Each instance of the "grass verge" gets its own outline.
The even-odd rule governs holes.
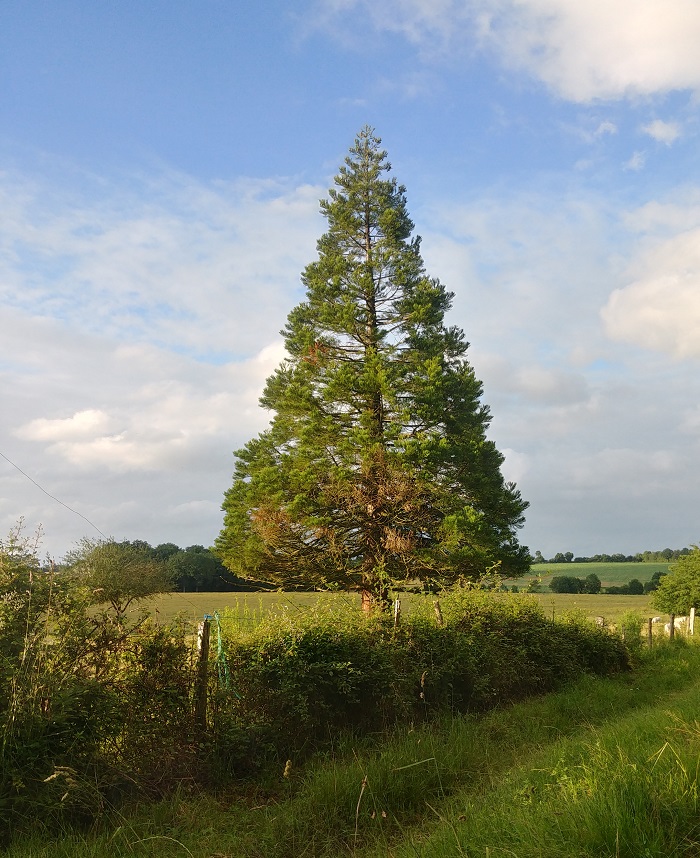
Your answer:
[[[696,718],[700,701],[700,683],[695,680],[681,690],[667,691],[650,704],[636,707],[538,748],[532,747],[513,768],[497,779],[487,792],[462,788],[441,806],[433,805],[434,823],[405,831],[400,841],[393,844],[390,854],[396,858],[444,858],[458,856],[516,856],[520,858],[594,858],[680,858],[700,855],[700,818],[698,814],[698,784],[700,760],[700,724]],[[365,854],[386,855],[386,851],[373,849]]]
[[[636,672],[611,679],[587,677],[566,690],[479,716],[446,719],[437,725],[409,727],[357,741],[340,737],[333,749],[298,771],[293,764],[263,791],[210,796],[183,792],[167,801],[138,808],[103,821],[100,830],[49,841],[40,833],[5,852],[6,858],[112,858],[168,855],[200,858],[298,858],[302,856],[478,856],[632,856],[644,858],[696,855],[699,851],[697,801],[700,727],[695,719],[700,703],[700,648],[682,644],[657,648],[646,655]]]

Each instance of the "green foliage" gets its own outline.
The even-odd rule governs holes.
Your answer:
[[[441,712],[472,711],[553,689],[584,672],[608,673],[628,667],[626,650],[619,639],[591,625],[574,621],[555,623],[547,619],[533,600],[527,597],[462,589],[442,600],[443,627],[436,624],[434,616],[417,614],[405,618],[396,628],[386,615],[365,616],[327,608],[268,618],[250,632],[233,634],[227,643],[229,668],[239,698],[229,716],[253,739],[259,757],[267,751],[281,759],[328,744],[339,725],[364,732],[396,722],[433,717]]]
[[[549,587],[552,592],[559,593],[578,593],[582,592],[582,584],[581,579],[573,576],[554,576],[549,583]]]
[[[79,546],[65,558],[67,572],[76,584],[86,589],[95,603],[108,603],[120,619],[132,603],[157,593],[167,592],[172,589],[173,577],[166,564],[155,558],[149,544],[83,539]]]
[[[190,696],[193,673],[184,629],[152,627],[142,616],[129,620],[125,612],[128,602],[151,591],[163,571],[141,563],[138,546],[122,552],[111,543],[94,545],[80,554],[71,570],[39,567],[36,541],[25,538],[19,525],[0,546],[0,842],[39,821],[49,827],[62,821],[91,822],[119,795],[136,791],[157,796],[197,770],[193,752]],[[100,610],[94,604],[106,596],[111,607]],[[146,579],[139,583],[135,569]]]
[[[700,608],[700,550],[699,546],[693,546],[692,552],[684,556],[675,564],[671,567],[670,574],[661,578],[657,589],[652,593],[652,604],[659,610],[669,614],[686,615],[691,607]]]
[[[669,567],[667,563],[614,562],[576,563],[574,560],[574,564],[533,563],[530,568],[530,574],[541,576],[546,584],[552,575],[570,575],[575,574],[579,577],[595,574],[605,586],[626,584],[632,577],[641,579],[654,576],[658,573],[666,574]]]
[[[154,858],[163,854],[247,858],[335,858],[340,855],[416,857],[497,854],[499,847],[529,858],[624,856],[678,858],[698,853],[696,763],[700,749],[696,719],[699,700],[700,648],[657,646],[646,652],[635,674],[608,678],[589,675],[557,692],[483,714],[403,725],[362,739],[345,739],[337,729],[333,748],[304,764],[297,758],[281,761],[262,793],[248,788],[209,793],[183,789],[160,803],[140,802],[132,808],[121,808],[113,823],[84,834],[73,833],[54,842],[45,835],[25,836],[8,851],[7,858]],[[673,717],[669,719],[669,694],[673,695]]]
[[[644,593],[646,594],[651,593],[658,589],[661,578],[668,574],[668,572],[659,570],[652,575],[651,579],[644,584]]]
[[[108,580],[108,558],[113,557],[115,577],[124,573],[124,554],[138,558],[144,546],[130,544],[127,552],[99,552],[99,563],[80,565],[86,551],[70,569],[40,568],[36,547],[17,527],[0,550],[0,840],[41,824],[48,830],[60,824],[92,824],[127,797],[152,798],[168,794],[178,785],[224,781],[252,774],[272,760],[278,765],[334,744],[345,730],[367,733],[388,725],[427,722],[447,713],[476,711],[559,687],[582,672],[609,673],[628,667],[628,652],[620,639],[572,618],[557,624],[545,618],[532,599],[498,592],[498,577],[491,578],[492,591],[461,588],[442,599],[443,625],[438,625],[429,599],[417,600],[417,609],[396,627],[385,614],[365,615],[344,605],[276,614],[248,632],[232,631],[223,639],[218,665],[229,670],[210,671],[209,729],[203,734],[194,724],[192,693],[195,677],[193,639],[178,623],[162,628],[124,609],[135,588],[114,590],[113,602],[99,609],[89,573],[96,570]]]
[[[630,653],[636,658],[638,658],[643,645],[642,630],[647,618],[637,611],[626,611],[617,623],[618,629],[623,638]]]
[[[601,582],[598,576],[594,572],[584,579],[573,576],[554,576],[549,583],[549,587],[552,592],[561,593],[579,593],[596,594],[600,592],[601,588]]]
[[[620,586],[614,586],[606,587],[604,591],[606,595],[642,595],[646,592],[645,587],[639,579],[632,579],[628,582]]]
[[[687,548],[673,550],[669,548],[659,551],[646,551],[637,553],[633,555],[625,555],[621,553],[609,554],[602,553],[591,556],[574,556],[572,552],[558,553],[551,559],[545,559],[539,550],[535,552],[534,563],[541,563],[560,564],[565,562],[584,563],[628,563],[632,562],[639,563],[650,563],[667,562],[684,556],[690,553],[691,549]]]
[[[191,591],[213,591],[226,589],[230,576],[221,562],[212,552],[200,545],[193,545],[169,555],[166,562],[169,571],[181,590],[186,592]]]
[[[672,549],[668,548],[658,551],[645,551],[637,555],[637,559],[646,562],[670,561],[679,559],[691,553],[692,548],[686,547],[682,549]]]
[[[583,581],[582,592],[590,594],[598,594],[601,590],[601,579],[594,573],[590,573]]]
[[[591,573],[585,579],[571,575],[554,575],[549,582],[549,587],[552,592],[559,593],[575,594],[579,593],[594,594],[601,592],[602,586],[599,576],[595,573]],[[649,591],[636,577],[625,584],[609,586],[603,590],[607,595],[641,595]],[[654,573],[659,577],[665,573]]]
[[[329,229],[318,241],[319,258],[302,272],[307,299],[291,311],[284,333],[288,358],[268,380],[260,404],[275,413],[269,429],[237,452],[234,481],[224,500],[225,520],[215,548],[227,567],[238,574],[271,581],[283,587],[360,588],[376,603],[385,604],[389,587],[408,580],[453,582],[460,577],[477,577],[499,562],[505,575],[525,572],[529,556],[516,539],[526,505],[513,484],[505,483],[499,470],[504,458],[485,436],[491,415],[481,402],[482,386],[466,358],[467,345],[462,331],[443,323],[453,296],[426,274],[406,206],[405,189],[384,175],[391,168],[372,129],[361,130],[322,207]]]
[[[475,791],[467,784],[426,837],[421,837],[420,855],[429,858],[502,854],[530,858],[565,855],[586,858],[601,856],[644,856],[648,858],[678,858],[698,854],[698,828],[697,824],[699,731],[695,718],[698,699],[697,687],[691,687],[675,701],[672,719],[663,704],[618,716],[593,732],[587,730],[547,745],[496,782],[494,790]],[[390,854],[403,858],[416,855],[415,844],[406,836],[401,844],[393,846]]]

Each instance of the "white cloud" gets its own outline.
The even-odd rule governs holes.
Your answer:
[[[649,95],[681,89],[700,90],[700,57],[696,48],[700,35],[700,6],[693,0],[618,0],[613,4],[600,0],[522,0],[518,2],[485,1],[476,5],[491,17],[487,38],[498,48],[505,63],[528,70],[564,98],[577,102]]]
[[[482,49],[495,52],[504,65],[529,72],[566,100],[585,103],[598,99],[637,98],[677,90],[700,91],[700,5],[694,0],[591,0],[442,0],[428,4],[420,0],[388,0],[380,4],[364,0],[346,0],[329,4],[321,2],[318,20],[337,32],[339,19],[345,22],[353,11],[378,29],[400,34],[433,58],[454,55],[456,48],[479,45]]]
[[[115,186],[111,196],[100,187],[101,196],[62,200],[35,181],[23,183],[0,175],[0,195],[8,204],[0,208],[0,299],[27,315],[60,318],[82,329],[132,342],[150,342],[208,358],[252,353],[264,341],[276,337],[292,295],[299,294],[299,272],[312,257],[319,228],[318,201],[323,192],[317,187],[280,182],[243,180],[209,187],[171,175],[142,181],[131,193]]]
[[[621,214],[626,226],[632,233],[650,236],[652,240],[664,237],[672,237],[700,225],[700,188],[692,187],[673,189],[672,200],[652,200],[633,210]]]
[[[14,435],[23,440],[41,443],[47,455],[83,470],[102,469],[120,473],[171,468],[205,467],[209,444],[221,444],[241,432],[253,434],[263,426],[264,415],[256,403],[264,382],[285,355],[280,342],[269,346],[248,360],[215,367],[189,367],[180,359],[174,361],[152,347],[116,347],[101,368],[109,371],[113,384],[108,396],[110,410],[92,409],[81,411],[68,418],[35,418],[15,430]],[[140,383],[136,382],[137,375],[146,371]]]
[[[616,134],[618,131],[616,124],[610,121],[604,121],[599,124],[594,134],[595,137],[601,137],[607,134],[612,135]]]
[[[96,409],[89,409],[75,413],[72,417],[52,419],[38,418],[15,431],[17,435],[31,440],[44,441],[60,441],[87,437],[103,433],[109,422],[109,418],[103,411]]]
[[[646,153],[642,151],[636,150],[632,155],[623,165],[624,169],[635,172],[642,170],[645,166],[646,162]]]
[[[700,432],[700,405],[688,410],[682,418],[679,427],[679,431],[691,434],[695,436]]]
[[[321,0],[315,4],[315,8],[307,23],[308,28],[322,28],[331,32],[335,38],[345,43],[360,44],[367,39],[367,23],[377,30],[399,34],[422,51],[429,53],[442,49],[452,41],[455,30],[459,31],[464,24],[472,27],[473,10],[470,3],[463,0],[431,0],[430,4],[421,0],[389,0],[380,4],[369,0]],[[357,13],[365,24],[363,28],[354,27],[349,21]]]
[[[595,490],[610,491],[613,485],[615,493],[621,496],[647,496],[657,490],[668,476],[681,477],[683,465],[681,459],[668,450],[643,450],[624,447],[622,448],[606,448],[584,456],[574,458],[569,465],[572,488],[577,491],[588,491]]]
[[[582,374],[559,368],[548,367],[540,364],[516,362],[495,354],[481,353],[479,357],[479,371],[488,384],[496,386],[499,392],[512,394],[528,405],[569,406],[588,402],[591,395],[590,387]]]
[[[3,391],[0,431],[2,453],[30,478],[4,460],[0,461],[0,527],[5,533],[21,515],[32,527],[43,521],[49,546],[59,553],[91,529],[84,516],[102,532],[124,538],[211,544],[220,525],[220,503],[231,478],[233,451],[266,426],[269,417],[257,404],[264,382],[285,355],[278,331],[302,292],[298,274],[313,257],[321,222],[317,212],[321,189],[289,182],[244,180],[207,187],[181,176],[165,175],[126,182],[87,179],[67,190],[55,181],[0,174],[0,385]]]
[[[221,524],[220,503],[230,483],[234,451],[267,425],[268,417],[256,404],[262,385],[284,356],[277,332],[301,294],[297,274],[314,256],[314,242],[322,230],[311,191],[285,183],[244,183],[204,189],[198,184],[155,179],[158,195],[108,187],[100,204],[84,197],[72,208],[56,189],[25,181],[5,198],[12,216],[0,236],[2,283],[9,284],[0,307],[0,384],[3,390],[0,429],[5,454],[48,491],[115,538],[211,544]],[[679,364],[675,385],[660,371],[666,357],[631,349],[605,338],[600,312],[616,286],[638,284],[657,263],[654,253],[688,232],[688,247],[668,245],[667,256],[688,254],[700,224],[700,192],[675,193],[672,201],[654,201],[629,213],[616,211],[609,199],[562,187],[518,194],[510,187],[455,205],[436,199],[432,208],[412,212],[422,234],[426,269],[457,293],[448,321],[463,328],[472,345],[470,354],[493,415],[490,435],[505,455],[504,475],[516,481],[531,505],[523,541],[545,551],[635,550],[651,496],[672,511],[676,537],[669,535],[667,518],[660,539],[675,546],[696,538],[692,487],[677,491],[678,460],[690,479],[700,476],[689,396],[698,399],[695,367]],[[45,523],[48,545],[64,547],[89,531],[89,524],[48,498],[5,462],[0,460],[0,528],[7,530],[20,514]],[[605,479],[606,469],[632,484],[629,504]],[[120,316],[130,302],[147,310],[152,297],[154,310],[128,325]],[[652,492],[634,472],[650,456],[654,457]],[[227,295],[231,265],[253,286]],[[86,272],[87,292],[70,294],[72,271]],[[134,294],[110,270],[124,257]],[[628,514],[631,521],[601,545],[606,526]],[[673,459],[666,471],[662,455],[674,431]],[[83,240],[91,218],[96,218],[97,244]],[[22,289],[47,300],[22,302]],[[194,250],[188,250],[187,231],[191,223]],[[659,548],[648,523],[649,547]],[[631,252],[630,234],[642,249]],[[669,414],[680,415],[669,430]]]
[[[505,459],[501,469],[504,479],[509,482],[520,484],[530,469],[531,465],[531,458],[526,454],[509,448],[505,448],[500,451]]]
[[[623,288],[614,290],[602,311],[602,316],[608,335],[614,339],[661,351],[680,359],[700,357],[700,226],[656,243],[642,254],[634,266],[635,278]]]
[[[666,122],[658,119],[649,123],[642,127],[642,131],[650,136],[657,141],[665,144],[669,146],[681,136],[681,128],[679,124],[675,122]]]

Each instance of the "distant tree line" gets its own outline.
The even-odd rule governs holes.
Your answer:
[[[534,553],[533,564],[549,563],[553,564],[570,563],[611,563],[634,562],[646,563],[651,562],[670,562],[691,554],[691,549],[687,547],[682,549],[673,549],[667,548],[657,551],[646,551],[637,553],[633,555],[625,555],[621,553],[609,554],[598,554],[591,556],[576,556],[571,552],[559,552],[549,559],[545,558],[539,550]]]
[[[610,586],[602,588],[601,582],[597,575],[592,574],[583,579],[573,576],[554,576],[549,583],[550,591],[557,593],[582,594],[594,594],[603,593],[609,595],[642,595],[656,591],[659,586],[660,579],[668,573],[661,571],[656,571],[648,582],[644,583],[635,578],[630,580],[627,584]]]
[[[265,589],[264,585],[241,579],[232,574],[209,549],[201,545],[194,545],[182,548],[173,543],[163,543],[154,547],[144,540],[125,540],[114,544],[118,552],[138,556],[142,565],[150,560],[163,565],[163,571],[175,590],[182,592],[207,592],[248,591]],[[72,566],[76,558],[69,554],[61,565]]]

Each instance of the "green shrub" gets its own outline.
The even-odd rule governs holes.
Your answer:
[[[63,822],[92,822],[115,799],[134,790],[147,795],[162,795],[185,778],[197,775],[191,716],[192,663],[184,628],[151,626],[142,616],[127,620],[122,610],[94,610],[94,594],[52,566],[43,570],[36,559],[36,545],[23,537],[19,526],[6,542],[0,541],[0,841],[9,839],[15,831],[40,824],[50,827]]]
[[[380,615],[368,616],[325,607],[268,618],[249,632],[231,632],[227,643],[229,672],[238,697],[218,714],[239,739],[243,730],[253,744],[244,744],[245,752],[261,759],[272,754],[281,759],[329,745],[341,729],[365,732],[380,729],[394,722],[425,718],[447,711],[464,712],[477,710],[551,690],[584,673],[609,673],[630,667],[628,653],[620,638],[576,618],[557,623],[547,619],[535,601],[527,597],[463,589],[443,598],[444,625],[439,627],[426,610],[407,617],[395,628],[391,618]],[[232,764],[240,772],[247,768],[244,759]]]
[[[273,771],[266,764],[274,761],[278,777],[285,761],[329,746],[352,730],[365,736],[396,723],[415,723],[448,713],[475,711],[554,689],[583,672],[607,673],[628,667],[628,653],[620,639],[574,618],[554,624],[531,597],[463,588],[442,597],[442,624],[438,624],[429,598],[419,599],[397,627],[386,614],[366,615],[343,604],[320,601],[316,608],[270,615],[251,630],[242,631],[224,617],[225,635],[211,664],[207,730],[197,729],[192,715],[195,673],[193,637],[183,625],[160,627],[125,609],[126,589],[108,610],[95,607],[95,594],[77,575],[39,566],[35,548],[18,530],[0,546],[0,841],[40,823],[48,829],[63,823],[90,823],[126,796],[160,797],[180,786]]]

